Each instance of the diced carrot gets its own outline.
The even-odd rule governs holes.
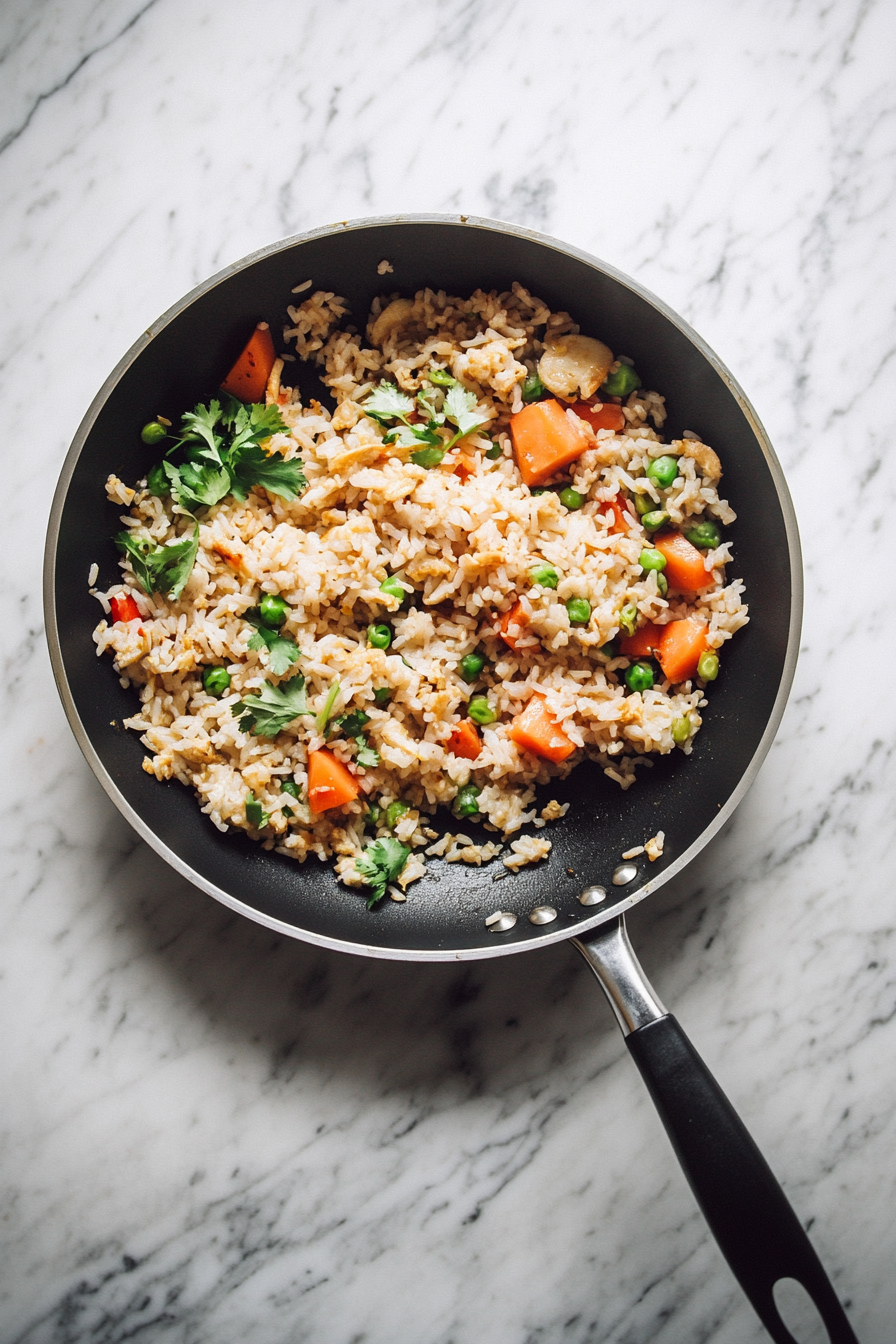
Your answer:
[[[667,627],[658,625],[652,622],[647,622],[635,630],[634,635],[622,637],[619,641],[620,652],[627,657],[641,658],[652,656],[654,652],[659,646],[664,631]]]
[[[528,619],[519,600],[515,605],[502,615],[499,626],[499,635],[511,649],[516,650],[517,646],[516,640],[528,624]],[[516,634],[509,634],[510,626],[516,627]]]
[[[664,555],[667,562],[664,572],[670,585],[684,592],[696,592],[711,585],[713,581],[711,573],[705,569],[703,555],[680,532],[669,532],[653,538],[652,545]]]
[[[267,323],[259,323],[239,357],[221,384],[222,390],[245,402],[259,402],[264,400],[265,390],[276,358],[273,341]]]
[[[530,404],[510,418],[510,426],[518,466],[524,482],[530,487],[539,485],[580,456],[589,446],[584,432],[577,429],[567,416],[565,406],[552,399]]]
[[[611,430],[616,433],[620,432],[625,426],[625,417],[621,406],[610,403],[602,403],[598,401],[593,404],[581,401],[573,404],[571,408],[576,415],[589,423],[594,430],[605,429]]]
[[[599,512],[605,515],[609,512],[613,514],[613,521],[609,529],[610,534],[619,534],[627,532],[634,525],[634,520],[631,514],[623,508],[618,499],[599,505]]]
[[[678,683],[696,677],[700,656],[707,650],[706,625],[695,618],[691,617],[671,622],[662,628],[662,635],[657,652],[657,657],[665,677],[672,683]]]
[[[447,741],[447,747],[455,755],[472,761],[478,757],[481,751],[482,743],[478,732],[471,720],[467,719],[455,726]]]
[[[510,737],[522,748],[556,763],[562,762],[576,750],[575,744],[568,737],[548,709],[543,695],[535,693],[524,708],[513,720],[510,726]]]
[[[133,597],[127,594],[110,598],[111,614],[114,622],[129,622],[136,619],[141,619],[141,613]]]
[[[462,456],[457,463],[454,469],[454,474],[464,481],[475,472],[475,466]]]
[[[329,751],[324,748],[310,753],[308,763],[308,801],[312,812],[322,812],[345,804],[358,796],[359,788],[355,779],[342,763]]]

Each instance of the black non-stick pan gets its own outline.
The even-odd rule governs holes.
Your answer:
[[[801,576],[796,523],[780,468],[756,416],[727,370],[688,326],[638,285],[574,248],[511,225],[468,217],[413,216],[344,223],[275,244],[211,278],[159,319],[124,357],[91,405],[65,461],[52,512],[45,563],[46,618],[52,662],[66,712],[86,758],[114,803],[150,845],[189,880],[228,906],[282,933],[344,952],[408,960],[458,960],[506,955],[569,939],[585,957],[605,990],[703,1211],[729,1263],[773,1339],[793,1343],[772,1296],[779,1279],[794,1278],[809,1292],[835,1344],[856,1339],[808,1238],[755,1145],[681,1030],[648,985],[627,940],[623,912],[680,870],[718,831],[751,784],[777,729],[792,678],[800,628]],[[667,395],[667,437],[694,429],[721,454],[725,492],[740,517],[730,531],[734,557],[730,572],[745,579],[752,620],[728,647],[692,756],[663,757],[625,794],[587,763],[549,793],[573,805],[551,829],[550,861],[511,876],[436,862],[405,904],[386,903],[374,913],[314,858],[300,866],[237,835],[218,833],[182,784],[157,782],[140,768],[144,749],[121,721],[134,711],[134,691],[122,688],[109,660],[97,660],[91,634],[100,614],[86,577],[96,561],[103,589],[119,574],[112,539],[120,510],[106,501],[104,485],[110,472],[132,482],[151,466],[153,450],[142,445],[138,427],[160,413],[173,417],[213,392],[254,323],[263,318],[279,331],[292,288],[305,281],[345,296],[360,326],[374,297],[386,288],[409,295],[424,285],[462,295],[519,281],[555,308],[569,309],[582,328],[633,358],[646,385]],[[620,863],[621,854],[663,830],[665,851],[657,862]],[[293,364],[306,394],[327,400],[313,372]],[[387,278],[377,273],[383,259],[393,266]]]

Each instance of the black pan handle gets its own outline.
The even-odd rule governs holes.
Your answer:
[[[704,1216],[734,1274],[776,1344],[799,1344],[783,1321],[773,1298],[774,1285],[783,1278],[796,1279],[807,1291],[828,1331],[830,1344],[859,1344],[813,1246],[772,1172],[740,1118],[675,1019],[663,1007],[643,973],[630,944],[622,917],[573,942],[603,987]]]

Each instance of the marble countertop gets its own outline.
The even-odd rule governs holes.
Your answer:
[[[42,628],[40,563],[52,485],[77,424],[108,371],[154,317],[209,273],[270,240],[345,217],[401,211],[466,211],[510,219],[558,235],[634,275],[692,322],[745,386],[783,461],[801,525],[807,588],[803,646],[791,700],[773,751],[734,818],[694,865],[631,916],[641,959],[749,1124],[811,1233],[864,1344],[889,1344],[896,1319],[896,960],[893,885],[895,697],[883,690],[894,652],[888,619],[895,517],[893,278],[896,14],[883,0],[603,5],[523,0],[359,1],[7,0],[0,12],[0,198],[5,311],[1,365],[7,517],[3,696],[2,1201],[0,1344],[300,1344],[749,1344],[765,1337],[708,1234],[607,1009],[571,948],[457,967],[363,961],[289,942],[233,915],[171,873],[116,813],[79,754],[54,690]]]

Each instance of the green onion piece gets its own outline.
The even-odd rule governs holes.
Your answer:
[[[334,682],[329,691],[323,707],[316,717],[315,721],[315,725],[319,733],[324,733],[330,718],[333,706],[340,690],[339,682]]]
[[[528,376],[525,380],[522,387],[522,398],[524,402],[533,402],[538,400],[544,395],[545,389],[544,385],[540,377],[536,372]]]
[[[293,818],[295,814],[293,810],[290,806],[287,805],[282,807],[281,814],[285,817],[289,818]]]
[[[532,584],[551,589],[556,589],[559,582],[559,574],[555,567],[547,562],[532,568],[528,573]]]
[[[607,396],[614,396],[625,397],[641,386],[641,380],[632,367],[626,364],[622,363],[614,373],[610,374],[599,390]]]
[[[432,369],[427,372],[426,376],[429,381],[436,386],[448,388],[454,385],[456,380],[447,369]]]
[[[264,829],[267,825],[269,819],[268,815],[262,808],[261,804],[256,800],[252,791],[247,793],[245,805],[245,812],[247,823],[258,830]]]
[[[486,696],[479,695],[471,698],[468,707],[468,716],[475,723],[481,726],[485,726],[496,721],[498,717],[497,713],[490,706]]]
[[[384,624],[372,624],[368,629],[368,644],[374,648],[385,650],[390,647],[392,640],[392,632],[389,626]]]
[[[668,588],[669,586],[667,576],[662,572],[657,572],[656,578],[657,580],[657,586],[660,596],[665,597],[668,592]]]
[[[382,815],[382,810],[378,804],[371,802],[368,807],[364,817],[364,821],[365,825],[369,825],[375,827],[378,825]]]
[[[392,695],[392,688],[388,687],[380,687],[373,690],[373,697],[375,702],[378,706],[382,706],[388,703]]]
[[[638,610],[634,603],[628,603],[623,606],[619,614],[619,626],[627,636],[633,636],[638,616]]]
[[[281,792],[287,793],[297,800],[300,798],[300,790],[294,779],[288,777],[282,780],[280,786]]]
[[[453,802],[452,809],[453,814],[459,819],[479,816],[478,799],[482,789],[473,784],[467,784],[459,790]]]
[[[618,648],[615,640],[610,640],[598,649],[598,653],[609,659],[616,659],[619,655]]]
[[[403,587],[397,575],[390,575],[379,585],[380,591],[386,595],[397,599],[400,603],[405,601],[409,595]]]

